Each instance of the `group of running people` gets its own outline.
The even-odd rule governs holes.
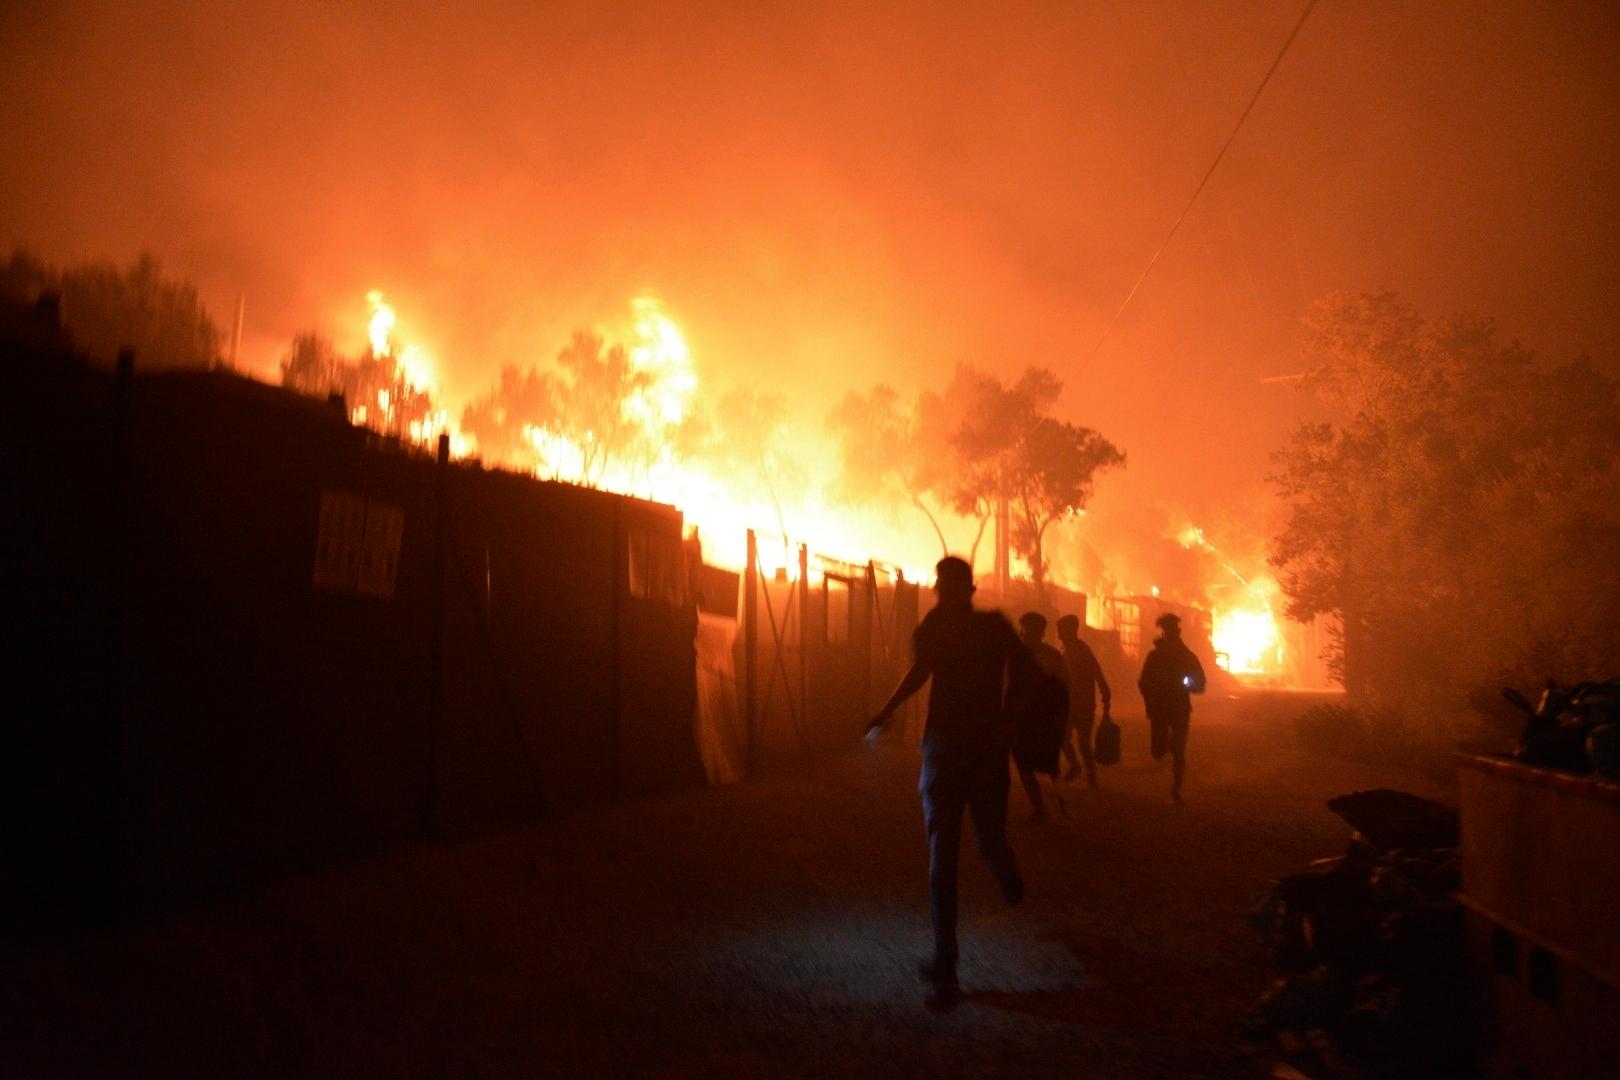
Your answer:
[[[1070,780],[1083,769],[1090,787],[1098,785],[1092,738],[1098,694],[1106,721],[1111,711],[1112,691],[1094,653],[1079,636],[1079,620],[1071,615],[1057,620],[1061,652],[1044,641],[1047,618],[1033,611],[1020,618],[1021,635],[1000,612],[973,608],[973,570],[965,560],[948,556],[936,565],[936,604],[913,632],[914,663],[869,725],[871,735],[881,731],[904,701],[931,681],[919,784],[930,852],[929,891],[935,951],[919,968],[931,988],[929,1007],[950,1008],[960,996],[957,978],[957,869],[964,810],[971,811],[977,845],[1010,905],[1021,901],[1025,886],[1006,836],[1007,799],[1010,789],[1009,755],[1013,736],[1009,719],[1022,711],[1008,694],[1039,684],[1042,672],[1067,686],[1069,725],[1060,744]],[[1192,693],[1203,692],[1205,672],[1181,638],[1179,618],[1170,613],[1157,620],[1162,633],[1144,664],[1139,682],[1150,723],[1153,758],[1172,757],[1172,799],[1180,804]],[[1032,768],[1019,767],[1036,816],[1045,813],[1040,788]]]

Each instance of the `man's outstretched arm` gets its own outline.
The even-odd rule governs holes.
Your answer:
[[[932,672],[921,660],[914,662],[881,709],[872,717],[867,729],[869,734],[882,729],[902,703],[919,690],[927,681]]]

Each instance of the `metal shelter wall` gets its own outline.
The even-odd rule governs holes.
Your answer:
[[[694,611],[680,590],[681,514],[670,507],[447,461],[354,427],[330,405],[219,373],[108,377],[65,357],[0,348],[17,390],[0,411],[0,474],[9,518],[2,577],[25,635],[0,765],[11,820],[30,822],[7,842],[7,863],[35,887],[0,901],[0,927],[28,923],[6,907],[14,899],[38,918],[81,897],[124,908],[216,891],[365,854],[390,844],[502,826],[552,810],[704,782],[694,734]]]
[[[899,677],[909,657],[909,637],[916,620],[916,588],[899,577],[891,585],[875,563],[858,564],[810,552],[808,545],[783,543],[785,558],[767,574],[763,566],[757,533],[748,532],[748,562],[742,579],[741,690],[751,766],[767,765],[806,753],[854,745],[863,735],[868,718]]]

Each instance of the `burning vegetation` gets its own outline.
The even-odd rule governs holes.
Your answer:
[[[1605,628],[1620,611],[1620,588],[1610,556],[1620,543],[1620,448],[1611,419],[1620,409],[1617,382],[1584,360],[1549,368],[1518,344],[1500,345],[1488,319],[1427,320],[1395,295],[1327,298],[1307,319],[1307,372],[1298,380],[1324,419],[1304,423],[1274,459],[1280,521],[1252,515],[1196,524],[1174,507],[1146,506],[1116,490],[1127,455],[1100,432],[1059,415],[1062,382],[1053,371],[1033,366],[1012,382],[969,364],[958,365],[943,385],[904,391],[888,383],[847,391],[819,424],[792,413],[787,400],[756,385],[714,386],[673,314],[654,296],[633,298],[618,323],[575,331],[549,362],[507,366],[458,410],[445,400],[435,358],[379,291],[367,295],[367,337],[352,355],[317,333],[298,334],[282,358],[281,382],[310,396],[340,396],[352,422],[423,446],[447,433],[454,455],[537,476],[625,493],[680,506],[713,565],[741,566],[746,529],[759,530],[764,570],[796,573],[795,544],[857,557],[880,555],[918,581],[944,551],[967,555],[990,582],[1006,575],[1086,593],[1090,622],[1128,637],[1143,605],[1172,601],[1207,610],[1215,659],[1236,676],[1299,685],[1320,651],[1356,699],[1433,731],[1424,713],[1458,714],[1459,686],[1482,713],[1516,723],[1497,702],[1501,683],[1531,692],[1549,677],[1572,683],[1606,674]],[[108,365],[120,343],[133,343],[145,367],[227,367],[226,339],[188,285],[166,276],[154,260],[57,268],[19,250],[4,265],[3,290],[16,304],[49,304],[92,360]]]
[[[433,405],[431,369],[418,346],[400,343],[395,334],[396,315],[379,292],[373,291],[366,297],[371,310],[366,348],[352,360],[342,358],[325,338],[313,333],[300,334],[294,341],[281,367],[283,384],[302,393],[340,398],[352,422],[417,443],[432,442],[447,426],[446,413]]]
[[[278,364],[281,384],[312,397],[340,400],[350,422],[421,446],[448,435],[453,455],[548,479],[652,499],[680,507],[712,565],[741,568],[748,528],[763,535],[758,554],[767,572],[797,573],[795,545],[851,557],[881,556],[914,580],[924,580],[941,554],[964,553],[989,581],[1024,578],[1039,597],[1050,584],[1096,597],[1087,614],[1093,625],[1132,635],[1141,602],[1175,601],[1209,609],[1216,660],[1234,674],[1285,682],[1299,679],[1274,581],[1264,572],[1263,539],[1255,529],[1224,530],[1244,555],[1230,558],[1197,525],[1089,510],[1100,483],[1126,466],[1126,453],[1099,431],[1059,415],[1063,381],[1050,369],[1031,367],[1012,382],[971,364],[958,364],[943,385],[905,392],[886,382],[846,393],[818,424],[792,414],[786,398],[751,384],[714,387],[671,311],[653,295],[635,296],[618,322],[576,330],[547,363],[510,364],[458,409],[446,400],[437,359],[380,290],[365,294],[366,334],[352,354],[316,331],[296,335]],[[189,286],[164,275],[156,261],[146,257],[127,269],[101,264],[56,269],[20,250],[5,264],[5,292],[21,302],[57,297],[67,329],[106,365],[121,343],[133,343],[144,367],[227,368],[226,340]]]
[[[682,329],[658,298],[637,296],[618,326],[576,330],[548,365],[504,366],[494,383],[468,401],[455,422],[435,398],[433,368],[421,346],[402,340],[394,310],[373,291],[368,340],[360,355],[348,360],[315,333],[297,337],[281,365],[283,384],[314,396],[341,395],[352,422],[423,444],[448,433],[454,454],[544,478],[610,490],[678,505],[703,542],[706,559],[736,569],[744,562],[743,536],[750,527],[777,537],[759,549],[768,569],[793,570],[792,545],[804,541],[820,551],[884,556],[917,580],[937,558],[957,551],[985,569],[990,582],[1023,576],[1042,597],[1049,583],[1100,597],[1134,589],[1123,573],[1111,575],[1101,559],[1065,559],[1063,549],[1087,543],[1082,523],[1100,478],[1125,467],[1127,454],[1100,432],[1057,415],[1063,383],[1050,369],[1031,367],[1011,383],[972,365],[959,363],[944,386],[904,393],[887,383],[845,393],[818,428],[798,424],[782,398],[746,384],[710,393]],[[1212,607],[1215,657],[1233,674],[1288,679],[1290,661],[1273,605],[1275,582],[1240,570],[1190,524],[1172,539],[1198,555],[1196,572],[1161,599]],[[1089,617],[1102,628],[1119,629],[1120,605],[1099,602]],[[1134,592],[1160,599],[1158,587],[1142,582]]]

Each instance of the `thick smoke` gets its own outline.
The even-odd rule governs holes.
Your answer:
[[[1064,378],[1063,415],[1104,432],[1130,454],[1131,469],[1108,483],[1201,520],[1241,509],[1302,406],[1290,389],[1259,380],[1298,369],[1297,319],[1312,298],[1332,290],[1397,289],[1428,311],[1477,309],[1552,357],[1620,355],[1620,314],[1609,298],[1620,238],[1611,207],[1620,172],[1611,72],[1620,67],[1613,9],[1482,4],[1472,9],[1321,5],[1186,225],[1100,354],[1091,346],[1174,217],[1299,11],[1293,2],[1237,5],[1118,5],[1022,13],[946,11],[934,4],[870,15],[838,7],[776,12],[554,5],[368,6],[11,4],[0,21],[0,146],[5,156],[0,235],[58,260],[153,253],[198,284],[222,324],[246,295],[245,361],[269,376],[296,332],[319,330],[350,351],[364,343],[365,293],[381,288],[441,365],[442,392],[453,410],[491,385],[502,368],[552,358],[575,330],[618,316],[629,297],[654,291],[687,332],[703,378],[717,387],[757,383],[811,427],[851,388],[938,386],[959,361],[1011,376],[1036,364]]]

